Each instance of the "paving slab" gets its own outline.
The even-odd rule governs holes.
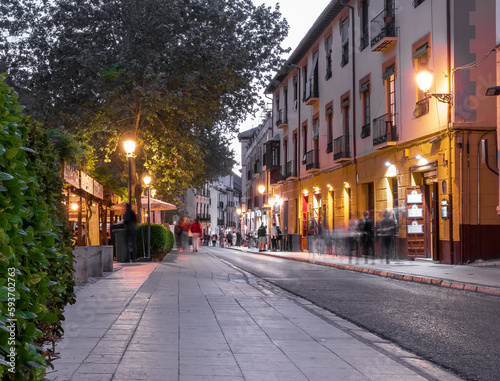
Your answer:
[[[46,375],[51,380],[95,380],[230,381],[375,380],[460,380],[456,376],[367,332],[329,312],[284,291],[277,294],[260,285],[264,282],[238,270],[201,250],[196,253],[169,254],[161,263],[141,263],[120,265],[121,269],[112,274],[113,279],[101,280],[78,290],[76,304],[67,308],[65,326],[68,333],[56,346],[62,358],[54,362],[55,369]],[[93,331],[93,322],[98,325]]]

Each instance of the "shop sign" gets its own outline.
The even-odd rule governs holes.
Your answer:
[[[95,180],[93,180],[93,195],[101,199],[105,198],[104,197],[104,195],[103,186]]]
[[[70,163],[64,162],[64,180],[69,184],[73,186],[78,189],[80,188],[79,179],[79,171],[75,169],[74,165]]]
[[[414,221],[409,225],[407,227],[408,234],[423,234],[423,225],[418,223],[417,221]]]
[[[415,204],[410,208],[408,210],[408,218],[423,218],[423,209],[418,207],[419,206]]]
[[[422,204],[423,202],[423,194],[418,192],[417,190],[413,190],[408,194],[407,195],[407,204]]]
[[[93,193],[93,183],[94,181],[92,177],[83,172],[81,172],[81,189],[91,194]]]

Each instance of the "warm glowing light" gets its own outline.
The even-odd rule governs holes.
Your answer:
[[[277,201],[280,206],[282,206],[284,202],[284,201],[281,197],[277,199],[279,200]]]
[[[265,186],[263,185],[259,185],[258,188],[259,193],[262,195],[265,191]]]
[[[304,189],[303,192],[304,195],[307,195],[309,193],[307,189]]]
[[[391,166],[391,162],[390,161],[386,161],[385,164],[386,168],[387,167]]]
[[[422,158],[418,161],[418,165],[421,166],[428,164],[428,160],[424,158]]]
[[[418,73],[416,78],[419,89],[425,92],[428,92],[431,87],[432,83],[433,77],[432,73],[428,70],[424,69],[425,70],[422,70]]]
[[[397,175],[397,170],[395,165],[391,164],[388,168],[386,175],[386,177],[396,177]]]
[[[151,192],[151,197],[153,197],[154,198],[156,193],[156,189],[152,189]]]
[[[143,180],[144,180],[145,185],[148,187],[151,181],[151,177],[149,176],[145,176]]]
[[[350,188],[350,184],[348,182],[344,182],[344,187],[346,188]]]
[[[418,154],[415,156],[415,159],[419,160],[422,159],[422,155]]]
[[[124,147],[127,154],[127,157],[132,157],[135,150],[135,142],[131,140],[129,140],[124,142]]]
[[[272,208],[275,204],[276,202],[276,199],[274,198],[270,198],[268,201],[269,204]]]
[[[71,209],[75,211],[78,209],[78,204],[74,203],[71,204]]]
[[[237,214],[240,215],[242,214],[242,209],[240,208],[239,207],[236,211]]]

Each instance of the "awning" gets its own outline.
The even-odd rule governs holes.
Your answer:
[[[172,210],[176,210],[177,208],[175,205],[159,200],[150,197],[151,211]],[[127,202],[122,202],[122,203],[111,206],[111,210],[118,212],[125,212]],[[148,200],[147,195],[141,197],[142,208],[147,210]]]

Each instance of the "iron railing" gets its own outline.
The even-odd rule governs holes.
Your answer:
[[[371,132],[371,124],[369,123],[363,126],[362,125],[361,134],[361,138],[365,138],[370,136]]]
[[[347,134],[339,137],[334,140],[334,160],[337,160],[345,158],[350,158],[350,150],[349,135]]]
[[[295,163],[295,161],[288,161],[286,165],[285,177],[288,179],[289,178],[293,177],[297,177],[297,169]]]
[[[288,123],[287,116],[287,111],[285,108],[278,110],[278,118],[276,122],[276,126],[279,127],[287,124]]]
[[[396,127],[389,118],[390,114],[385,114],[373,120],[373,144],[374,146],[388,142],[393,141],[398,141],[397,131]]]
[[[396,29],[394,19],[394,12],[388,9],[384,9],[381,13],[378,14],[375,18],[371,20],[371,37],[372,35],[371,44],[372,47],[384,38],[387,37],[396,37]]]
[[[318,148],[310,151],[309,150],[306,154],[306,170],[315,169],[315,168],[319,168],[319,152]]]

